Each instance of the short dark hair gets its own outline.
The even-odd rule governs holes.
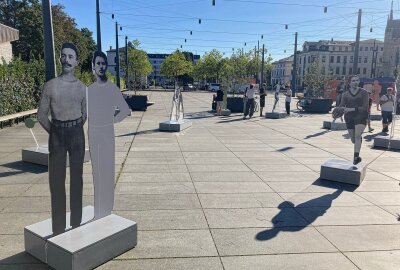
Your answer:
[[[94,66],[96,57],[102,57],[105,61],[107,67],[108,67],[108,63],[106,54],[104,52],[100,51],[95,51],[93,54],[92,63]]]
[[[250,84],[250,89],[251,89],[255,86],[253,84]]]
[[[73,43],[67,42],[65,43],[63,43],[61,49],[61,51],[66,48],[68,48],[74,50],[76,54],[76,58],[79,59],[79,52],[77,48]]]

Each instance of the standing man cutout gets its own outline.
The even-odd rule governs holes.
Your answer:
[[[92,170],[94,185],[94,220],[110,215],[113,209],[114,201],[115,155],[115,147],[114,124],[120,122],[128,116],[131,112],[129,107],[125,101],[119,88],[107,79],[106,72],[108,64],[106,55],[102,52],[96,51],[93,56],[92,65],[96,77],[96,81],[88,87],[87,94],[88,116],[89,147],[92,165]]]
[[[83,164],[85,151],[85,140],[83,126],[87,118],[86,105],[86,86],[80,81],[75,78],[74,71],[78,64],[79,54],[75,45],[71,43],[63,43],[61,50],[61,54],[62,74],[59,76],[45,83],[42,94],[37,114],[39,122],[42,126],[49,134],[49,181],[51,196],[52,226],[53,235],[57,235],[63,233],[66,228],[66,193],[65,189],[66,167],[66,158],[68,152],[70,167],[70,207],[71,211],[70,222],[73,229],[81,225],[82,213]],[[51,117],[49,121],[49,113]]]

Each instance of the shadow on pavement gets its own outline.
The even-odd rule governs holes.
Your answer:
[[[200,112],[185,114],[185,119],[200,119],[214,117],[214,113],[213,113],[209,111],[202,111],[204,112]]]
[[[244,121],[244,119],[243,118],[239,118],[231,119],[233,118],[228,118],[229,120],[218,121],[217,123],[226,123],[240,121]]]
[[[371,134],[364,136],[364,140],[368,142],[370,142],[374,140],[375,138],[376,137],[380,135],[381,135],[381,133],[377,133],[375,134]]]
[[[303,139],[308,139],[320,136],[325,134],[331,131],[328,130],[327,130],[313,134],[309,135],[308,135]]]
[[[275,150],[279,152],[284,152],[295,148],[293,147],[286,147],[282,148]]]
[[[116,136],[117,137],[123,137],[130,136],[141,135],[157,133],[159,132],[159,131],[158,127],[157,129],[153,129],[140,131],[136,132],[129,133]]]
[[[0,168],[6,168],[11,169],[13,170],[9,171],[0,172],[0,178],[10,176],[16,175],[28,172],[37,174],[46,173],[48,170],[47,166],[45,166],[37,164],[29,163],[21,161],[16,161],[14,162],[6,163],[0,165]]]
[[[357,187],[353,185],[345,184],[318,179],[311,185],[313,185],[336,189],[333,193],[323,195],[295,206],[293,202],[287,201],[282,202],[278,207],[280,211],[277,215],[272,218],[273,227],[258,233],[254,238],[260,241],[267,241],[277,236],[281,232],[295,232],[300,231],[312,224],[317,218],[323,216],[331,206],[333,201],[338,198],[343,191],[354,191]],[[291,207],[299,214],[303,217],[306,222],[303,226],[284,226],[282,225],[285,220],[286,215],[285,210],[286,207]]]
[[[28,270],[44,270],[51,269],[45,264],[35,258],[27,253],[23,252],[19,252],[21,253],[16,254],[4,259],[0,260],[0,269],[9,269]]]

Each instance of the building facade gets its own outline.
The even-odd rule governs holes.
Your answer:
[[[383,68],[379,75],[386,77],[395,77],[396,66],[400,65],[400,23],[400,19],[394,21],[393,10],[393,1],[392,3],[392,7],[387,23],[385,31],[384,47],[383,60]]]
[[[12,50],[12,46],[11,42],[15,41],[19,39],[19,31],[15,29],[2,24],[0,24],[0,65],[4,59],[5,63],[9,63],[12,59],[13,55]]]
[[[272,63],[271,82],[272,85],[280,84],[283,85],[290,85],[291,80],[292,76],[293,64],[294,57],[290,55],[290,57],[285,58]]]

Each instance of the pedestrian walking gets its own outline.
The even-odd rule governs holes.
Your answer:
[[[261,88],[260,89],[260,117],[264,116],[263,115],[263,109],[265,106],[265,99],[267,95],[266,92],[266,85],[267,84],[263,83]]]
[[[216,108],[216,113],[217,115],[221,115],[222,107],[222,105],[224,93],[222,89],[222,87],[221,85],[217,91],[216,100],[217,105]]]
[[[382,128],[382,133],[386,133],[389,131],[389,127],[392,122],[392,114],[394,106],[395,96],[394,98],[393,92],[394,92],[392,87],[388,87],[387,89],[387,93],[381,96],[380,100],[382,119],[382,124],[383,130]]]
[[[288,115],[290,115],[290,106],[292,94],[292,90],[291,90],[290,86],[287,86],[285,96],[286,96],[285,99],[285,106],[287,114]]]
[[[254,110],[255,89],[253,84],[251,84],[249,89],[246,91],[245,95],[247,99],[244,115],[243,119],[245,119],[248,114],[250,118],[253,116]]]

